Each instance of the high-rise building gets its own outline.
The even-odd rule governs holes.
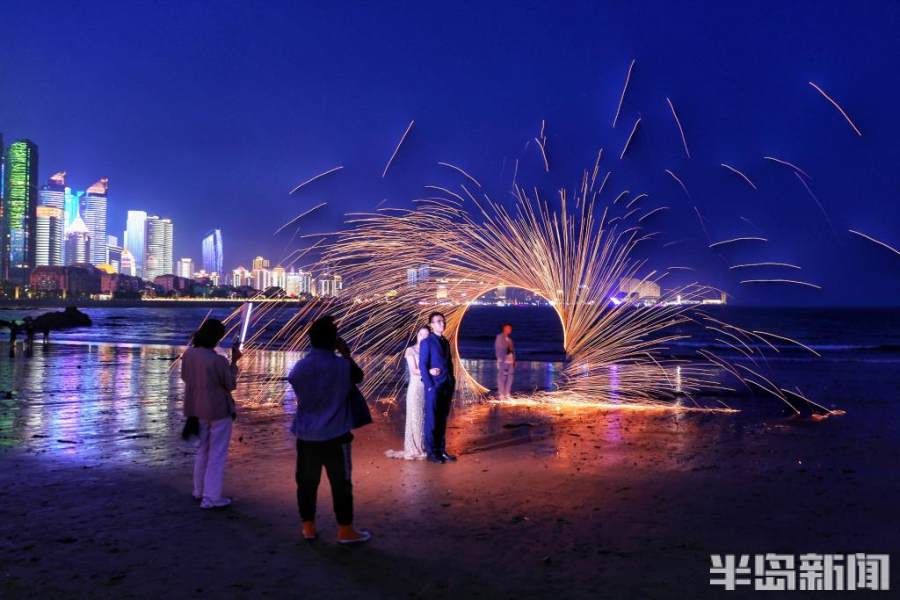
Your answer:
[[[271,277],[272,272],[270,270],[261,268],[252,270],[253,280],[253,287],[258,290],[263,291],[272,286]]]
[[[50,177],[46,184],[42,186],[38,193],[38,205],[45,206],[56,208],[65,211],[65,203],[66,189],[65,182],[66,172],[62,171],[56,173]]]
[[[144,253],[143,278],[152,282],[157,276],[174,274],[173,253],[173,225],[171,219],[155,216],[147,216],[144,240]],[[132,236],[129,232],[129,243]]]
[[[184,258],[180,258],[177,264],[176,274],[177,276],[189,279],[193,278],[194,273],[193,266],[193,259],[186,257]]]
[[[108,263],[112,268],[114,273],[122,273],[122,256],[124,251],[123,247],[119,245],[118,238],[112,235],[107,235],[107,245]]]
[[[35,230],[35,266],[64,266],[64,244],[65,240],[64,227],[64,210],[51,206],[40,205],[36,207]]]
[[[418,269],[414,268],[408,268],[406,272],[407,285],[413,287],[417,285],[418,279]]]
[[[81,199],[85,192],[83,191],[72,190],[70,187],[66,187],[64,199],[65,225],[66,234],[68,232],[77,217],[81,216]]]
[[[202,268],[208,273],[213,273],[222,274],[223,270],[223,256],[222,237],[220,229],[213,229],[204,236],[202,240]]]
[[[284,289],[287,296],[296,297],[300,295],[300,274],[293,269],[285,274],[285,284]]]
[[[134,277],[136,276],[136,267],[134,258],[127,248],[123,248],[121,254],[121,258],[119,270],[120,273]]]
[[[300,270],[298,273],[300,282],[299,285],[299,294],[311,295],[315,293],[312,275],[312,272]]]
[[[277,266],[271,270],[271,278],[270,285],[276,287],[286,290],[287,285],[286,280],[286,273],[285,269],[281,266]]]
[[[239,287],[247,285],[252,285],[252,273],[245,268],[240,266],[232,271],[232,279],[231,283],[233,287]]]
[[[38,191],[38,206],[36,210],[35,240],[35,266],[64,266],[65,230],[65,199],[66,195],[65,176],[65,170],[52,175],[44,186]]]
[[[264,269],[268,269],[270,265],[270,261],[261,256],[258,256],[253,259],[252,266],[252,270]]]
[[[66,265],[71,265],[88,263],[90,258],[90,250],[91,242],[90,233],[84,222],[80,217],[76,218],[66,235],[65,254],[65,259]]]
[[[334,295],[334,281],[332,275],[327,272],[323,272],[318,279],[318,290],[317,295],[321,297],[330,297]]]
[[[108,178],[103,177],[90,186],[81,199],[81,216],[91,235],[91,254],[89,262],[95,265],[108,264],[107,245],[107,231],[106,227],[107,213]]]
[[[12,143],[7,150],[5,163],[3,220],[2,235],[4,243],[4,249],[2,258],[4,278],[23,282],[27,280],[28,269],[34,265],[34,231],[37,195],[38,147],[31,140],[23,139]]]
[[[130,210],[127,212],[126,229],[124,240],[124,244],[131,256],[135,270],[136,276],[146,279],[143,272],[144,262],[145,237],[147,213],[143,211]]]

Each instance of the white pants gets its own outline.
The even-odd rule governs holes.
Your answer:
[[[497,361],[497,376],[498,398],[503,399],[510,397],[514,373],[514,363],[503,361]]]
[[[232,427],[232,419],[229,417],[214,421],[200,421],[199,442],[195,459],[193,482],[193,495],[215,501],[222,498],[222,490],[225,465]]]

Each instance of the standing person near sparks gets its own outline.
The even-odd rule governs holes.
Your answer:
[[[457,459],[446,452],[446,428],[456,383],[454,375],[453,362],[449,341],[442,335],[445,329],[445,316],[439,312],[433,312],[429,317],[430,335],[420,342],[419,359],[419,370],[425,389],[425,398],[424,443],[429,462],[444,463]]]
[[[193,482],[193,498],[201,503],[201,508],[207,509],[227,507],[231,503],[231,499],[222,495],[223,479],[233,421],[237,415],[231,392],[236,389],[237,363],[242,354],[236,345],[231,348],[231,362],[214,350],[226,333],[225,325],[219,319],[207,319],[193,335],[191,348],[185,351],[181,358],[181,378],[185,383],[184,416],[199,420],[199,443],[195,460]]]
[[[511,323],[504,323],[501,328],[501,332],[495,337],[495,354],[497,362],[497,379],[498,397],[501,401],[510,397],[515,367],[515,353],[513,340],[511,339],[512,327]]]
[[[353,529],[353,502],[351,476],[351,449],[353,421],[349,398],[354,386],[363,380],[363,372],[353,360],[346,342],[338,337],[336,324],[331,316],[318,318],[310,327],[308,333],[311,346],[309,353],[294,366],[288,378],[296,396],[298,404],[291,431],[296,436],[297,457],[296,470],[297,498],[304,539],[311,541],[317,538],[315,519],[317,494],[323,466],[327,474],[331,488],[334,510],[338,525],[338,544],[354,544],[368,541],[372,535],[367,531]]]

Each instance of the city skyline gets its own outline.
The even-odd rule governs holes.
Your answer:
[[[345,213],[385,207],[406,208],[427,194],[424,185],[457,186],[466,180],[438,162],[456,164],[476,177],[493,200],[507,203],[513,172],[521,184],[540,187],[548,198],[561,187],[572,187],[603,146],[603,171],[614,170],[609,189],[630,189],[672,208],[663,216],[671,234],[647,255],[660,269],[674,264],[694,269],[677,274],[727,289],[737,304],[896,304],[900,295],[895,256],[848,232],[851,228],[896,245],[900,219],[887,200],[900,185],[896,139],[900,128],[890,101],[898,85],[882,76],[895,70],[899,43],[884,20],[837,4],[777,7],[775,20],[767,8],[718,5],[704,8],[701,15],[672,6],[572,7],[496,8],[490,22],[470,23],[465,7],[440,15],[446,30],[465,31],[464,43],[452,49],[424,32],[436,9],[361,8],[349,15],[338,9],[274,3],[267,12],[232,4],[211,15],[199,9],[165,4],[155,8],[87,7],[78,16],[61,11],[49,17],[33,6],[16,9],[23,27],[10,32],[9,76],[24,83],[17,96],[0,99],[1,129],[7,140],[28,136],[41,146],[40,181],[56,169],[109,175],[115,186],[108,213],[109,225],[125,221],[125,211],[138,208],[173,219],[175,254],[200,260],[198,240],[213,227],[221,229],[228,245],[225,271],[259,253],[278,259],[289,255],[296,226],[273,237],[278,227],[324,201],[328,204],[299,222],[301,236],[340,229]],[[727,266],[762,262],[796,263],[822,290],[740,284],[750,276]],[[45,93],[27,74],[40,71],[64,89],[79,84],[74,73],[94,73],[110,82],[108,101]],[[127,32],[136,18],[149,26],[132,36],[105,37],[101,51],[95,37],[29,36],[28,30],[67,31],[94,21]],[[717,252],[707,247],[712,242],[750,235],[767,238],[765,246],[736,246]],[[809,82],[821,84],[853,117],[863,135],[858,135]],[[552,173],[546,173],[535,139],[544,122]],[[812,179],[802,181],[765,155],[799,165]],[[361,34],[348,41],[328,36],[338,26],[350,26]],[[411,121],[416,122],[384,178],[385,165]],[[865,272],[869,282],[864,293],[845,283]],[[636,60],[628,94],[619,102],[630,61]],[[339,166],[345,167],[288,195],[297,185]],[[671,107],[675,107],[690,152],[687,158]],[[398,38],[409,46],[399,55],[386,49]],[[641,121],[625,157],[619,157],[639,117]],[[753,181],[753,188],[721,164],[730,165]],[[665,169],[675,173],[690,192],[689,199]],[[136,55],[146,67],[136,74],[130,64]],[[844,34],[862,27],[872,34],[862,37]],[[621,108],[618,126],[609,126]]]

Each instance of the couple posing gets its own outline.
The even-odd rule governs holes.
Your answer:
[[[410,460],[425,459],[431,462],[442,464],[457,459],[446,452],[446,428],[456,384],[450,343],[443,335],[446,326],[444,314],[434,311],[429,317],[428,323],[418,330],[415,345],[407,348],[405,355],[409,379],[406,397],[406,416],[404,450],[400,451],[388,451],[386,456]]]

